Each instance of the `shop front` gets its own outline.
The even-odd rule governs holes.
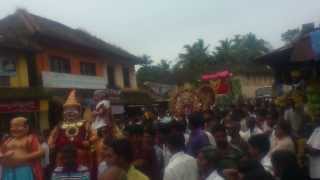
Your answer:
[[[49,103],[51,99],[50,93],[41,88],[0,88],[0,128],[1,132],[8,132],[9,128],[10,120],[15,117],[19,116],[23,116],[29,119],[30,125],[33,129],[37,131],[41,131],[49,128]]]
[[[0,128],[1,132],[8,133],[9,128],[10,124],[10,120],[15,117],[20,116],[26,117],[28,120],[32,130],[36,131],[36,132],[47,129],[49,128],[48,113],[48,100],[13,100],[9,101],[1,101],[0,104]]]
[[[145,109],[147,107],[151,107],[155,102],[154,100],[147,92],[139,90],[123,90],[121,93],[120,97],[125,109],[125,111],[128,117],[139,116],[143,114],[143,109]]]
[[[296,106],[303,107],[306,113],[313,119],[320,115],[320,48],[319,44],[320,40],[320,30],[315,30],[300,37],[293,43],[278,49],[257,59],[258,61],[268,65],[273,69],[275,82],[273,88],[273,93],[276,98],[275,101],[278,106],[285,108],[288,103],[293,100]],[[283,90],[285,86],[290,88],[287,90]]]

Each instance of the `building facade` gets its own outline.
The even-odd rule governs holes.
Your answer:
[[[49,120],[48,114],[49,108],[49,100],[47,95],[42,91],[36,88],[32,88],[30,78],[30,65],[29,56],[31,52],[30,50],[26,50],[23,46],[17,47],[8,46],[7,41],[1,41],[0,39],[0,120],[0,128],[1,132],[6,132],[9,128],[9,120],[17,116],[22,116],[26,117],[30,120],[33,127],[31,128],[40,128],[38,127],[48,128]],[[5,38],[2,36],[2,40]]]
[[[19,104],[20,108],[22,103],[33,107],[33,110],[24,110],[30,115],[22,114],[32,120],[33,124],[36,128],[45,129],[53,126],[57,121],[61,120],[61,106],[66,96],[70,89],[77,89],[80,101],[84,102],[91,97],[94,90],[112,87],[126,91],[133,91],[137,90],[137,84],[135,74],[135,65],[139,63],[139,59],[133,55],[122,49],[97,38],[84,31],[68,27],[58,22],[35,15],[23,10],[18,10],[13,14],[8,16],[0,20],[0,44],[7,46],[0,53],[0,91],[5,92],[0,95],[0,117],[4,123],[0,125],[2,129],[8,129],[8,122],[13,115],[19,115],[18,111],[22,110],[11,111],[5,108]],[[20,98],[16,98],[18,93]]]
[[[267,87],[272,87],[273,85],[273,76],[271,75],[237,75],[233,78],[239,79],[240,81],[241,86],[242,94],[245,98],[252,98],[256,97],[256,90],[260,88]]]

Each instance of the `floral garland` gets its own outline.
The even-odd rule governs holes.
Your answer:
[[[211,86],[207,85],[200,86],[198,89],[191,88],[193,87],[186,85],[185,86],[177,89],[171,97],[170,105],[171,113],[178,117],[180,116],[184,116],[194,112],[205,111],[210,110],[211,106],[214,105],[215,98],[215,94],[214,91]]]

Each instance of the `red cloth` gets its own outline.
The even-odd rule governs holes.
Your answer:
[[[228,93],[230,88],[228,83],[227,82],[223,80],[223,81],[220,82],[216,90],[216,93],[219,94],[227,94]]]
[[[40,160],[39,159],[32,161],[32,166],[34,174],[36,180],[43,180],[43,172]],[[31,152],[36,151],[37,151],[40,146],[40,143],[38,139],[35,135],[31,135],[30,150]]]
[[[89,158],[89,148],[84,146],[82,142],[88,140],[87,133],[85,126],[83,125],[84,126],[80,127],[78,135],[76,137],[75,136],[73,141],[72,141],[67,137],[64,130],[60,128],[59,128],[57,137],[55,143],[55,145],[57,152],[60,152],[62,148],[66,145],[70,144],[74,145],[77,149],[78,151],[77,156],[77,160],[79,164],[89,167],[90,163]],[[59,159],[56,160],[59,162]]]
[[[35,180],[43,180],[43,172],[41,164],[40,159],[36,159],[31,162],[31,164],[35,178]],[[40,146],[40,143],[36,135],[29,135],[28,139],[27,140],[27,148],[30,153],[37,151]],[[5,145],[9,143],[14,138],[8,138],[4,143]]]
[[[206,81],[209,80],[225,79],[231,77],[233,74],[227,70],[223,71],[222,71],[214,73],[209,74],[205,74],[202,76],[202,80]]]

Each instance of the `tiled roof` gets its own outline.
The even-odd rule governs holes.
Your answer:
[[[17,10],[17,12],[4,18],[5,19],[0,20],[0,33],[15,33],[19,39],[27,39],[32,41],[34,36],[39,35],[47,37],[54,39],[61,40],[86,48],[93,49],[101,53],[111,54],[117,56],[119,56],[126,60],[130,60],[136,62],[134,63],[139,63],[139,58],[124,50],[116,46],[106,42],[84,31],[78,29],[74,29],[58,22],[42,17],[32,14],[24,10]]]

